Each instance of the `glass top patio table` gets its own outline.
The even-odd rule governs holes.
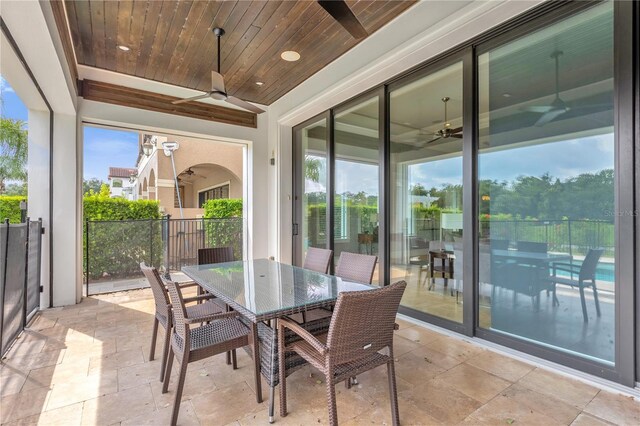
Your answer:
[[[368,285],[344,281],[337,277],[266,259],[258,259],[250,261],[240,261],[182,267],[182,271],[204,289],[219,298],[248,319],[254,322],[272,319],[319,307],[333,305],[339,293],[345,291],[369,290],[375,288]]]

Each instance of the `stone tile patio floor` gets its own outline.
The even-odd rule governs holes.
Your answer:
[[[44,310],[21,336],[0,365],[0,424],[50,424],[65,425],[86,424],[115,425],[168,424],[176,382],[171,383],[169,394],[161,394],[158,358],[150,362],[148,358],[152,321],[153,303],[150,289],[85,298],[82,303],[70,307]],[[629,397],[614,394],[484,349],[472,343],[399,320],[401,327],[396,334],[395,349],[401,423],[406,424],[507,424],[564,425],[640,424],[640,403]],[[178,424],[227,425],[267,424],[267,403],[256,404],[251,360],[242,350],[238,354],[239,369],[235,371],[225,364],[224,355],[190,364]],[[349,390],[337,385],[338,414],[341,424],[390,424],[390,412],[385,368],[381,367],[358,377],[360,384]],[[276,424],[326,424],[327,420],[324,383],[318,373],[307,367],[289,377],[289,415],[285,418],[276,417]],[[162,353],[159,339],[156,354]]]

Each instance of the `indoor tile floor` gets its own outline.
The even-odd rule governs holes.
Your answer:
[[[163,396],[159,380],[160,360],[148,361],[152,321],[153,303],[150,289],[85,298],[82,303],[71,307],[44,310],[33,322],[2,361],[0,368],[0,423],[5,424],[47,424],[66,425],[85,424],[116,425],[166,424],[170,416],[175,382]],[[640,424],[640,403],[627,396],[617,395],[484,349],[472,343],[399,320],[401,327],[396,335],[395,352],[401,423],[406,424],[519,424],[554,425]],[[225,364],[224,355],[190,364],[181,406],[179,424],[267,424],[267,403],[257,404],[254,398],[252,360],[242,351],[238,351],[239,370],[234,371]],[[358,377],[360,383],[348,391],[342,384],[337,387],[338,414],[341,424],[390,424],[386,369],[381,367]],[[326,424],[327,420],[324,383],[318,373],[306,366],[288,378],[289,414],[286,418],[276,417],[276,424]],[[156,353],[160,353],[160,338]]]

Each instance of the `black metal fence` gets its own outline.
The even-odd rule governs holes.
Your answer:
[[[42,220],[32,221],[26,219],[25,223],[15,224],[9,224],[8,219],[0,225],[0,353],[4,354],[13,341],[24,328],[31,317],[39,307],[40,297],[40,279],[42,236]]]
[[[219,218],[173,219],[166,217],[161,219],[107,221],[86,221],[84,236],[84,270],[87,295],[144,287],[149,286],[138,268],[141,261],[167,272],[177,272],[184,266],[197,264],[197,251],[201,248],[227,246],[233,247],[236,259],[242,259],[243,229],[243,218]]]

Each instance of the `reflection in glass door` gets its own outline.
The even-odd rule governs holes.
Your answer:
[[[404,278],[408,284],[402,300],[402,306],[459,323],[463,322],[462,291],[463,250],[462,199],[463,165],[462,152],[462,115],[463,107],[462,62],[459,62],[390,91],[391,147],[390,175],[391,179],[391,283]]]
[[[295,166],[294,171],[295,175],[294,180],[296,187],[294,191],[295,202],[294,217],[294,263],[302,266],[308,247],[329,248],[330,243],[328,238],[327,193],[328,182],[327,165],[327,146],[328,142],[327,119],[324,117],[297,129],[295,133],[294,150]]]
[[[616,318],[615,295],[615,159],[613,99],[614,51],[613,2],[606,2],[541,30],[483,53],[478,57],[480,142],[478,159],[479,249],[479,323],[482,328],[534,342],[592,359],[611,363],[615,361]]]
[[[334,196],[334,264],[338,262],[340,255],[343,251],[378,256],[378,266],[381,259],[379,239],[379,131],[379,100],[378,95],[343,111],[336,113],[334,120],[335,171]],[[381,283],[380,268],[376,267],[372,283]]]

